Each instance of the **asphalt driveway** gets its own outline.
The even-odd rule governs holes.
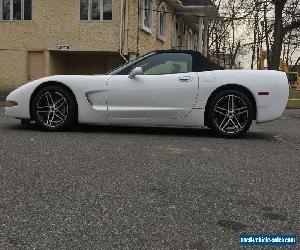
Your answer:
[[[30,129],[22,129],[18,121],[3,116],[3,108],[0,108],[0,249],[44,248],[55,249],[239,249],[239,234],[277,233],[300,234],[300,208],[299,204],[300,184],[300,110],[288,110],[280,120],[265,125],[254,125],[249,133],[243,139],[229,140],[214,137],[208,130],[130,128],[83,126],[70,132],[54,133],[41,132],[34,127]]]

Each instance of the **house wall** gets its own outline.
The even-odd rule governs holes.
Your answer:
[[[153,10],[158,10],[161,3],[164,2],[166,7],[166,16],[167,20],[166,24],[166,36],[164,41],[160,40],[157,36],[158,28],[158,16],[159,12],[154,11],[153,16],[153,25],[152,29],[150,33],[146,31],[141,28],[141,21],[138,15],[138,0],[130,0],[130,7],[128,11],[129,18],[128,25],[129,27],[127,37],[128,35],[128,51],[137,53],[138,56],[143,55],[151,51],[161,49],[169,49],[173,48],[173,43],[172,43],[174,31],[174,16],[176,12],[168,3],[168,1],[157,0],[153,0],[154,4]],[[180,16],[179,27],[180,39],[178,40],[179,44],[176,48],[187,49],[188,37],[188,30],[191,29],[193,33],[198,35],[198,29],[195,29],[195,25],[188,23],[184,23],[182,18]],[[202,13],[203,16],[205,13]]]
[[[128,32],[128,51],[133,53],[137,53],[139,55],[143,55],[151,51],[159,49],[168,49],[172,48],[173,24],[173,16],[174,10],[165,1],[166,7],[166,12],[171,12],[166,15],[167,20],[166,37],[165,41],[162,41],[157,38],[157,18],[158,12],[153,11],[153,25],[151,33],[144,31],[141,27],[141,21],[138,15],[138,0],[130,0],[130,7],[128,11],[128,25],[129,29]],[[162,1],[160,0],[154,0],[154,5],[153,9],[159,10],[158,9]]]
[[[80,21],[80,15],[79,0],[71,0],[67,1],[55,0],[48,1],[44,0],[32,0],[32,20],[26,21],[0,21],[0,90],[8,88],[12,89],[28,80],[28,51],[48,51],[55,50],[58,44],[66,44],[70,45],[72,51],[91,51],[116,52],[119,50],[120,18],[120,0],[113,0],[113,21]],[[51,58],[45,52],[45,65],[49,66]],[[51,69],[45,69],[45,72],[51,73]]]
[[[0,49],[0,93],[9,91],[13,88],[22,84],[26,82],[27,76],[27,52],[24,50],[4,50]]]
[[[28,61],[28,51],[44,51],[45,67],[45,75],[73,72],[78,68],[78,73],[102,73],[124,62],[118,55],[120,46],[120,26],[121,0],[113,0],[113,21],[80,21],[80,0],[70,0],[66,1],[58,0],[32,0],[32,20],[28,21],[0,21],[0,90],[8,87],[11,89],[28,81],[28,74],[29,70]],[[161,49],[170,49],[172,46],[173,22],[173,14],[167,13],[167,21],[166,38],[164,42],[157,38],[157,13],[154,11],[153,20],[153,28],[150,34],[140,28],[139,9],[138,0],[126,0],[125,27],[123,46],[122,50],[125,55],[131,54],[142,55],[154,50]],[[75,67],[70,64],[70,57],[64,56],[54,56],[54,52],[58,44],[65,44],[69,45],[72,52],[96,52],[88,60],[94,62],[90,69],[87,68],[86,60],[88,55],[77,56],[75,60],[83,60],[77,63]],[[103,64],[102,59],[107,57],[101,56],[97,52],[103,52],[103,54],[114,53],[114,57],[108,59],[108,64]],[[154,10],[158,8],[162,0],[155,0]],[[166,2],[167,12],[175,12],[170,7]],[[99,65],[99,68],[95,69],[93,65]],[[73,66],[73,70],[69,69]]]
[[[55,0],[48,1],[42,0],[32,0],[32,16],[33,20],[29,21],[0,21],[0,49],[29,50],[55,50],[57,44],[69,44],[74,51],[118,51],[119,45],[119,26],[120,20],[119,16],[120,10],[120,0],[114,0],[114,12],[113,21],[81,21],[80,18],[79,0],[71,0],[67,1]]]

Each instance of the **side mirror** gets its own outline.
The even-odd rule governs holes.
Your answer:
[[[130,79],[134,79],[137,75],[143,75],[144,74],[142,68],[141,67],[137,67],[135,68],[130,72],[129,77]]]

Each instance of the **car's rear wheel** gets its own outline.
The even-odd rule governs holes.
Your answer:
[[[252,123],[254,115],[254,110],[251,102],[249,98],[242,92],[234,90],[227,90],[220,93],[213,97],[208,107],[208,122],[212,130],[222,137],[232,138],[236,138],[241,136],[245,134],[249,129]]]
[[[33,118],[39,126],[47,130],[51,131],[55,131],[64,130],[69,128],[76,123],[77,109],[77,105],[75,99],[70,91],[60,86],[49,86],[44,88],[43,88],[34,96],[31,107],[32,114]]]

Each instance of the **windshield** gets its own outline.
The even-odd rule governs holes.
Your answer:
[[[117,75],[121,73],[123,71],[128,68],[130,68],[135,64],[149,56],[151,56],[155,54],[155,52],[151,52],[134,60],[130,62],[126,63],[107,73],[105,74],[108,75]]]

